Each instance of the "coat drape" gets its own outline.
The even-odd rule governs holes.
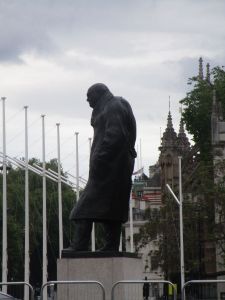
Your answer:
[[[85,219],[90,219],[95,221],[108,220],[126,222],[128,218],[128,210],[131,187],[132,183],[131,178],[134,166],[134,161],[136,154],[134,147],[136,138],[136,122],[131,108],[128,102],[124,99],[120,97],[114,97],[109,91],[105,95],[100,98],[92,113],[91,124],[94,129],[94,135],[90,157],[89,178],[86,186],[77,203],[71,212],[70,219],[74,220]]]

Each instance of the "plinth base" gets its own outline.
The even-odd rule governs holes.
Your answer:
[[[135,280],[142,279],[142,266],[141,257],[136,254],[123,252],[77,252],[71,253],[64,250],[62,253],[63,258],[58,260],[57,265],[57,280],[69,280],[87,281],[90,280],[97,281],[103,284],[106,294],[106,300],[111,300],[111,290],[114,283],[123,280]],[[66,300],[76,298],[84,300],[91,299],[101,300],[102,298],[101,290],[96,286],[88,284],[81,285],[65,285],[58,287],[57,300]],[[121,299],[123,298],[122,291],[121,294]]]
[[[96,252],[86,251],[80,251],[73,252],[69,250],[64,249],[63,251],[62,249],[62,253],[61,257],[64,258],[103,258],[110,257],[108,258],[117,257],[122,257],[137,258],[141,258],[141,256],[139,254],[127,252],[111,251],[100,251]]]

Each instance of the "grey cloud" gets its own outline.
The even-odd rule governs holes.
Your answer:
[[[210,1],[174,1],[146,1],[142,0],[137,3],[135,0],[113,1],[109,2],[101,0],[92,1],[71,1],[47,0],[33,1],[23,0],[17,1],[0,1],[0,26],[4,29],[0,33],[0,61],[15,62],[21,62],[24,53],[31,52],[46,56],[47,60],[60,67],[56,72],[64,72],[68,75],[60,81],[60,74],[57,74],[57,80],[46,77],[49,81],[46,85],[41,81],[22,88],[13,95],[22,106],[27,98],[31,108],[42,113],[49,111],[67,116],[88,118],[90,111],[85,101],[87,87],[98,80],[109,85],[114,93],[128,98],[133,104],[139,118],[154,118],[167,109],[168,96],[170,95],[178,102],[185,94],[187,87],[186,83],[189,77],[193,76],[198,70],[198,58],[202,55],[215,66],[215,56],[219,62],[224,62],[224,40],[218,22],[223,24],[222,9],[225,5],[221,0],[214,4]],[[69,56],[68,51],[74,51],[75,55]],[[51,71],[46,66],[46,73]],[[159,54],[155,61],[153,56]],[[214,30],[215,35],[209,34]],[[32,72],[36,71],[34,66]]]
[[[31,51],[35,51],[43,55],[54,54],[69,48],[76,48],[82,51],[88,51],[102,55],[105,53],[112,57],[120,55],[124,56],[128,53],[135,51],[134,43],[136,35],[145,34],[144,40],[151,39],[151,32],[168,32],[169,34],[183,32],[190,34],[200,33],[204,39],[214,32],[221,34],[225,21],[222,14],[225,7],[225,3],[221,1],[214,2],[210,1],[190,1],[186,0],[160,1],[146,1],[142,0],[137,3],[135,0],[115,1],[110,2],[101,0],[93,1],[76,1],[68,0],[64,1],[54,0],[43,0],[37,1],[23,0],[17,1],[0,1],[0,25],[3,29],[0,33],[1,44],[0,47],[0,61],[21,61],[21,54]],[[203,40],[203,46],[209,47],[209,41],[205,46]],[[213,37],[211,37],[212,43],[211,47],[213,47]]]
[[[51,38],[49,33],[47,30],[47,24],[46,20],[42,20],[40,15],[35,11],[35,6],[32,10],[28,9],[29,5],[26,7],[25,2],[27,1],[10,1],[6,2],[1,2],[0,9],[0,25],[2,29],[0,32],[0,38],[1,42],[0,47],[0,61],[15,62],[13,61],[23,62],[21,57],[24,53],[32,51],[36,51],[42,54],[42,53],[46,55],[50,51],[54,53],[54,51],[57,46]]]
[[[24,105],[29,105],[29,113],[44,114],[54,123],[55,119],[61,123],[76,123],[77,128],[82,125],[90,129],[89,121],[91,110],[86,101],[86,90],[92,84],[99,81],[106,83],[115,95],[121,95],[130,101],[137,119],[139,135],[150,140],[147,157],[157,149],[159,141],[159,127],[166,126],[166,120],[168,112],[168,99],[170,94],[174,127],[178,128],[179,118],[179,100],[184,97],[187,89],[187,79],[198,72],[198,56],[203,56],[204,62],[210,62],[212,66],[219,64],[224,66],[224,58],[225,40],[224,35],[225,21],[224,16],[225,4],[223,0],[212,1],[208,0],[139,0],[117,0],[113,1],[97,0],[93,1],[87,0],[0,0],[0,63],[1,91],[7,98],[7,107],[13,111]],[[157,139],[156,148],[152,149],[154,137]],[[12,65],[3,65],[4,61]],[[17,147],[13,147],[12,152],[16,151]]]
[[[139,117],[145,119],[149,117],[156,118],[162,113],[162,108],[167,112],[169,94],[176,103],[185,96],[188,87],[187,84],[188,78],[198,74],[198,57],[195,58],[185,58],[180,61],[168,61],[160,65],[157,64],[139,68],[132,68],[118,67],[115,69],[96,64],[89,65],[90,70],[90,74],[86,73],[87,77],[83,82],[76,79],[78,75],[83,69],[82,67],[76,70],[77,72],[71,72],[71,78],[70,82],[65,81],[58,83],[58,81],[47,84],[42,83],[29,89],[23,90],[23,95],[20,100],[29,99],[33,108],[42,112],[49,111],[63,115],[73,117],[81,117],[86,118],[90,115],[90,110],[86,102],[86,91],[89,85],[99,81],[107,84],[114,94],[123,96],[132,102],[135,109]]]

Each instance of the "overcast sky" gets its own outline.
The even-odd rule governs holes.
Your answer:
[[[92,129],[89,122],[91,111],[86,101],[86,92],[89,86],[97,82],[104,82],[115,95],[122,96],[130,102],[137,120],[139,145],[141,138],[142,158],[146,173],[148,173],[148,166],[156,162],[159,154],[158,149],[160,142],[160,126],[164,130],[166,126],[170,95],[174,128],[178,131],[179,123],[179,100],[184,97],[188,89],[187,80],[198,73],[198,59],[202,55],[205,65],[208,61],[212,67],[225,64],[225,0],[116,0],[112,1],[102,0],[89,1],[81,0],[0,0],[0,95],[6,97],[7,154],[19,157],[24,156],[24,105],[29,105],[29,156],[41,158],[41,114],[45,114],[46,130],[46,159],[57,157],[56,130],[56,123],[60,122],[62,164],[65,170],[75,174],[75,131],[79,132],[80,174],[87,178],[89,149],[88,138],[92,136]],[[2,134],[1,132],[0,149],[2,150]]]

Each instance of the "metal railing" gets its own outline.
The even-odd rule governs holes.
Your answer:
[[[187,296],[186,298],[186,289],[187,287],[195,284],[195,285],[206,284],[211,284],[215,283],[216,284],[221,283],[225,283],[225,280],[218,280],[214,279],[216,280],[193,280],[185,282],[185,283],[182,289],[182,300],[184,300],[188,298]],[[207,298],[210,299],[209,295],[208,294]],[[201,298],[205,298],[203,297],[198,297],[198,299]],[[217,298],[217,297],[218,296],[214,297]]]
[[[71,281],[52,281],[48,282],[43,285],[42,284],[41,291],[41,300],[45,300],[47,299],[43,299],[43,293],[44,289],[48,287],[49,286],[51,291],[53,292],[58,285],[82,285],[89,284],[98,286],[102,292],[102,296],[100,299],[100,297],[97,299],[101,300],[99,299],[105,300],[105,289],[101,282],[89,280],[90,281],[81,281],[73,280]],[[61,297],[68,300],[69,300],[66,296],[65,297]],[[52,300],[55,298],[50,296],[51,300]],[[91,297],[87,298],[90,299],[90,298]]]
[[[111,300],[115,300],[115,289],[118,285],[135,284],[146,284],[146,283],[151,285],[156,284],[166,284],[171,286],[173,290],[173,299],[176,300],[177,298],[177,292],[176,287],[172,282],[165,280],[122,280],[124,281],[119,281],[115,283],[112,287],[111,294]],[[141,294],[142,298],[140,299],[143,299],[143,294],[142,296]],[[135,299],[137,299],[136,297],[135,295]]]
[[[21,285],[25,287],[26,285],[29,289],[30,293],[30,299],[33,300],[34,300],[34,290],[33,288],[29,283],[25,282],[0,282],[0,286],[2,287],[3,286],[19,286]]]

